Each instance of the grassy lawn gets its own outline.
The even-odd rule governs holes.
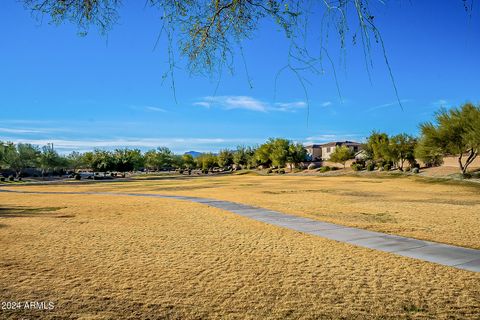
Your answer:
[[[0,237],[2,244],[0,259],[0,296],[2,301],[52,301],[56,305],[52,311],[0,311],[0,318],[145,319],[171,318],[178,319],[229,318],[233,319],[286,318],[353,318],[460,318],[471,319],[480,317],[480,274],[441,266],[340,243],[271,226],[203,205],[164,199],[100,196],[4,194],[0,195]],[[244,176],[235,178],[157,180],[134,183],[88,185],[74,189],[104,189],[199,194],[207,196],[228,198],[301,212],[308,209],[309,200],[321,203],[316,197],[328,199],[362,200],[360,196],[340,193],[351,192],[352,182],[344,181],[330,192],[308,192],[304,190],[327,188],[331,180],[310,179],[302,183],[294,178],[257,178]],[[387,180],[378,181],[363,179],[362,185],[374,187],[395,182]],[[289,197],[302,199],[304,208],[287,206]],[[72,187],[46,186],[40,188],[51,190],[67,189]],[[340,203],[332,203],[331,212],[342,207]],[[418,198],[422,195],[416,192],[405,196]],[[369,189],[356,192],[374,192]],[[426,207],[433,202],[423,202]],[[284,192],[288,189],[299,191]]]
[[[130,182],[105,183],[70,186],[38,186],[20,187],[32,190],[110,191],[137,192],[190,195],[235,201],[330,222],[427,240],[480,249],[480,185],[455,182],[440,182],[436,180],[417,177],[383,176],[289,176],[228,175],[213,177],[169,177],[163,176],[146,178],[142,177]]]

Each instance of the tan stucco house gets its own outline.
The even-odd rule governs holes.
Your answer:
[[[345,146],[351,149],[353,153],[357,153],[362,149],[362,145],[359,143],[351,141],[341,141],[339,142],[331,142],[324,144],[311,144],[305,146],[308,155],[311,161],[329,160],[330,156],[335,150],[336,147]]]

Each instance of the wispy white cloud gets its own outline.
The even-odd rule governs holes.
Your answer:
[[[16,119],[0,119],[0,123],[5,124],[21,124],[25,125],[30,124],[38,124],[42,125],[55,123],[55,121],[49,120],[34,120]]]
[[[0,133],[3,133],[17,135],[24,135],[41,134],[45,134],[62,132],[66,132],[70,131],[69,129],[65,128],[41,128],[43,127],[38,128],[34,127],[35,128],[29,127],[30,128],[22,127],[18,128],[0,127]]]
[[[446,99],[439,99],[437,100],[432,102],[432,105],[435,107],[440,108],[438,107],[443,107],[447,108],[451,106],[451,103]]]
[[[365,139],[365,134],[355,133],[340,133],[338,134],[322,134],[311,136],[306,138],[304,144],[321,143],[336,141],[342,141],[351,140],[359,142]]]
[[[195,101],[194,105],[207,107],[218,107],[226,110],[241,109],[260,112],[266,112],[268,107],[269,106],[265,103],[252,97],[246,96],[207,96],[196,102]]]
[[[294,112],[299,109],[305,108],[308,105],[303,101],[283,102],[279,102],[271,104],[249,96],[207,96],[193,103],[194,106],[199,106],[209,108],[214,107],[226,110],[233,110],[238,109],[264,113],[269,112]]]
[[[157,107],[150,106],[146,106],[145,109],[145,110],[155,112],[168,112],[165,109]]]
[[[332,102],[330,101],[326,101],[322,103],[321,104],[322,107],[327,107],[332,105]]]
[[[30,134],[43,133],[46,131],[34,129],[23,129],[5,128],[0,128],[0,132],[6,133],[17,134]]]
[[[399,102],[397,99],[396,101],[394,101],[379,105],[372,107],[366,110],[366,112],[369,112],[381,109],[388,108],[394,106],[400,107]],[[401,99],[400,102],[402,104],[407,103],[411,101],[410,99]]]
[[[307,107],[307,103],[303,101],[297,101],[293,102],[281,102],[275,103],[273,108],[269,108],[273,111],[274,111],[295,112],[296,110],[305,108]]]
[[[194,106],[199,106],[203,107],[210,108],[211,104],[210,102],[204,101],[201,101],[193,103]]]
[[[139,111],[154,112],[160,112],[164,113],[168,111],[167,110],[163,108],[157,106],[143,105],[141,106],[137,105],[134,105],[130,106],[131,109]]]

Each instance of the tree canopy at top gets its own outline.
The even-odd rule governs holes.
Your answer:
[[[344,48],[347,40],[351,38],[353,43],[360,43],[364,50],[367,70],[370,64],[370,52],[373,44],[379,44],[384,51],[383,41],[376,25],[371,0],[326,0],[320,1],[306,0],[147,0],[145,5],[158,11],[158,16],[162,24],[162,32],[170,44],[167,50],[172,72],[178,58],[175,49],[178,45],[180,56],[186,58],[191,72],[213,74],[222,72],[223,67],[233,71],[233,57],[235,52],[242,52],[242,41],[253,37],[262,20],[272,19],[283,31],[290,44],[287,56],[287,64],[279,71],[290,70],[303,83],[302,73],[309,72],[323,74],[322,60],[325,55],[332,62],[325,48],[330,32],[336,33],[340,47]],[[42,16],[49,16],[52,22],[58,24],[69,21],[78,26],[79,33],[84,35],[93,27],[98,29],[102,35],[110,31],[119,20],[119,9],[122,2],[117,0],[23,0],[25,7]],[[310,51],[305,44],[308,30],[315,30],[315,37],[320,36],[320,47]],[[392,76],[387,59],[385,61]],[[379,0],[375,5],[385,3]]]

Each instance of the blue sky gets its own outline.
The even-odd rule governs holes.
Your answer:
[[[2,42],[0,54],[0,140],[35,143],[41,145],[51,142],[63,152],[127,146],[148,149],[164,145],[179,153],[190,150],[212,151],[241,144],[251,145],[260,143],[269,137],[283,137],[305,143],[347,139],[361,141],[374,129],[393,134],[403,132],[418,134],[418,123],[432,120],[433,113],[441,106],[456,106],[467,101],[480,103],[480,14],[474,13],[470,19],[461,1],[439,1],[432,5],[430,1],[386,1],[385,5],[375,3],[376,23],[381,31],[403,108],[398,105],[393,87],[379,46],[374,46],[372,54],[373,66],[369,79],[361,46],[353,46],[348,37],[344,60],[333,32],[330,37],[328,51],[335,65],[341,97],[337,91],[332,69],[325,60],[325,73],[319,76],[307,74],[308,103],[301,85],[292,73],[285,72],[280,75],[275,90],[275,75],[287,62],[288,42],[272,23],[264,21],[252,39],[243,43],[245,60],[253,88],[249,84],[242,59],[238,54],[234,59],[235,74],[222,74],[221,82],[207,77],[189,75],[184,63],[180,62],[175,72],[177,102],[173,97],[170,80],[162,81],[162,76],[168,66],[164,40],[153,50],[161,26],[155,9],[144,8],[144,2],[126,1],[120,12],[120,21],[105,38],[92,29],[86,37],[78,37],[76,27],[67,23],[57,26],[36,20],[16,0],[5,0],[0,15]],[[317,29],[311,29],[308,45],[314,48],[319,39]]]

